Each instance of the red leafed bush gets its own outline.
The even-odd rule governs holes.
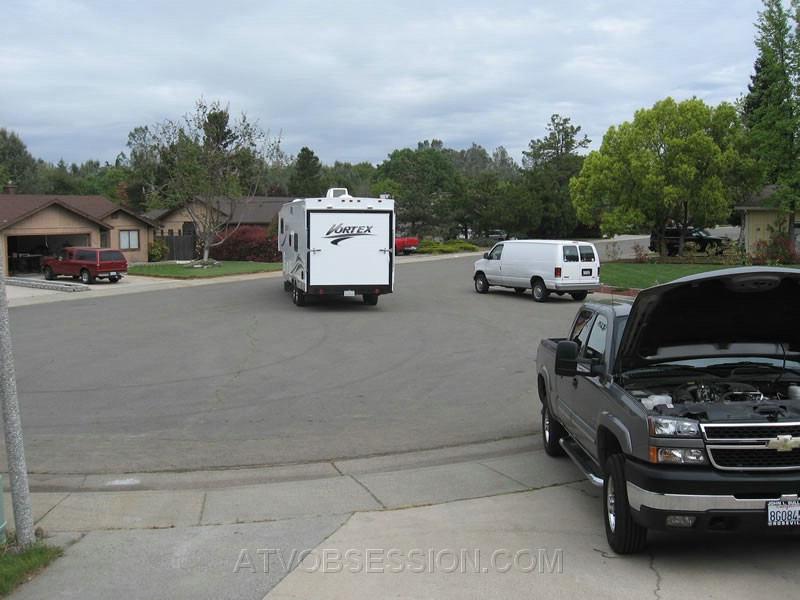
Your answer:
[[[281,262],[282,258],[277,248],[277,241],[275,237],[268,234],[268,228],[259,226],[240,226],[222,245],[211,247],[210,254],[211,258],[222,261]],[[217,241],[226,235],[227,231],[216,236]]]

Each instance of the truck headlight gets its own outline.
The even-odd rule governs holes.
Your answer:
[[[707,463],[705,454],[703,450],[699,448],[683,448],[661,447],[650,447],[650,461],[653,463],[663,464],[702,465]]]
[[[650,434],[652,436],[687,437],[698,437],[700,433],[699,421],[694,420],[671,417],[654,416],[648,417]]]

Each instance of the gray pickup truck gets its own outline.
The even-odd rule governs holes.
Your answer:
[[[542,435],[545,452],[552,456],[567,454],[595,485],[603,487],[603,512],[608,543],[617,554],[641,552],[646,546],[647,530],[688,531],[744,531],[800,532],[800,270],[763,267],[726,269],[688,277],[642,291],[634,301],[609,300],[585,303],[578,311],[567,338],[543,339],[537,352],[538,391],[542,407]]]

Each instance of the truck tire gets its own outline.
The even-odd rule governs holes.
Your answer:
[[[120,279],[120,277],[118,276],[109,276],[109,282],[112,283],[117,283]]]
[[[542,280],[535,280],[532,284],[532,297],[534,301],[539,302],[545,302],[549,296],[549,292],[546,287]]]
[[[366,305],[375,306],[378,302],[378,294],[364,294],[362,297],[363,303]]]
[[[80,272],[80,278],[81,282],[87,285],[91,284],[94,282],[94,278],[88,270],[84,269]]]
[[[629,554],[642,552],[646,548],[647,529],[633,520],[627,495],[627,489],[624,471],[624,457],[620,454],[613,454],[606,460],[603,490],[603,511],[608,544],[616,554]]]
[[[484,274],[480,273],[475,276],[474,280],[474,284],[476,292],[483,294],[487,293],[489,289],[489,285],[487,280]]]
[[[55,279],[55,275],[51,267],[47,266],[45,266],[43,270],[44,278],[49,281],[51,281]]]
[[[577,292],[573,292],[570,294],[573,299],[577,301],[581,301],[585,300],[587,296],[587,292],[585,291],[581,291]]]
[[[556,457],[563,456],[565,453],[559,442],[567,433],[562,424],[552,417],[545,401],[541,412],[542,416],[542,433],[543,445],[546,453],[550,456]]]

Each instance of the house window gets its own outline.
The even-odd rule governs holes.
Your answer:
[[[123,249],[131,249],[129,250],[139,249],[139,230],[121,230],[120,233],[120,248]]]

